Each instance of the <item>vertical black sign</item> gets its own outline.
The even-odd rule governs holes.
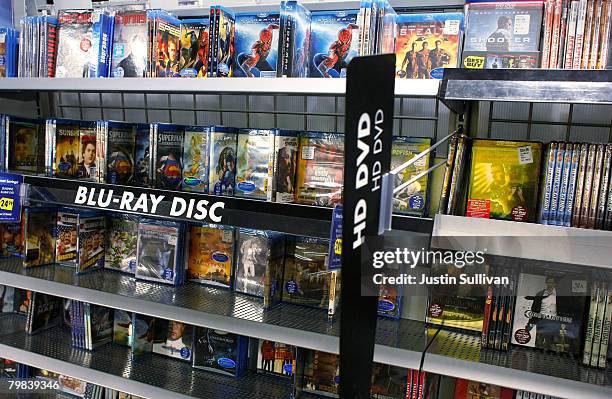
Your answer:
[[[372,252],[382,248],[382,236],[378,236],[382,179],[383,175],[389,171],[390,165],[393,121],[395,73],[395,54],[353,58],[348,67],[346,93],[345,152],[343,210],[343,225],[341,293],[340,382],[340,397],[350,399],[369,398],[377,317],[378,287],[372,282]]]

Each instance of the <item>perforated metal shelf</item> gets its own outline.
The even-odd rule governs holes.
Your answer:
[[[99,384],[136,395],[153,398],[184,397],[209,398],[245,398],[278,399],[289,397],[291,388],[288,380],[281,379],[249,372],[239,378],[228,377],[209,372],[193,369],[190,363],[153,354],[134,359],[129,348],[111,344],[101,347],[94,351],[87,351],[71,347],[70,332],[58,327],[30,336],[21,331],[4,333],[4,329],[0,329],[0,356],[37,367],[45,368],[93,383]],[[15,316],[4,322],[14,322]]]
[[[583,366],[581,360],[565,354],[552,353],[534,349],[514,346],[507,352],[481,349],[479,336],[458,332],[441,330],[425,355],[423,369],[428,372],[490,383],[510,388],[570,399],[579,398],[600,399],[612,397],[612,369],[600,370]]]
[[[20,258],[9,258],[0,261],[0,282],[7,285],[138,313],[232,332],[256,338],[263,338],[294,345],[300,347],[334,353],[339,353],[339,314],[333,321],[329,321],[325,310],[283,303],[269,310],[264,310],[260,299],[225,290],[188,282],[184,286],[174,287],[137,280],[127,275],[107,270],[101,270],[76,277],[72,268],[53,265],[23,270]],[[423,323],[409,320],[394,321],[380,318],[378,325],[378,330],[375,361],[410,368],[418,368],[427,340]]]

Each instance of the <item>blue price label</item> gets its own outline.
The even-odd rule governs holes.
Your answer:
[[[0,173],[0,223],[16,223],[21,221],[21,200],[20,196],[21,186],[23,182],[23,176],[10,173]]]

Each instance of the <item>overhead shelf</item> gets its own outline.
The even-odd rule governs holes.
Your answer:
[[[432,235],[432,247],[444,249],[467,251],[484,251],[486,255],[495,255],[516,258],[520,258],[524,261],[532,260],[579,265],[612,269],[612,231],[595,230],[498,220],[446,215],[436,215]]]
[[[466,102],[471,101],[530,102],[612,104],[612,70],[555,70],[533,69],[489,69],[485,70],[471,69],[445,69],[444,78],[440,87],[439,97],[448,107],[458,113],[464,113]]]
[[[612,395],[612,369],[607,371],[590,368],[582,365],[581,359],[576,359],[568,355],[552,353],[529,348],[513,347],[507,352],[488,350],[481,350],[479,337],[463,333],[448,331],[440,331],[424,358],[423,369],[428,372],[487,383],[562,398],[609,399]]]
[[[9,315],[0,319],[0,357],[5,358],[36,367],[47,369],[95,384],[147,398],[252,398],[267,399],[290,398],[291,387],[289,380],[263,375],[250,371],[238,379],[192,368],[190,363],[153,354],[134,359],[129,348],[113,344],[109,344],[92,351],[88,351],[72,347],[70,332],[58,327],[31,336],[26,334],[23,327],[24,316]]]
[[[178,216],[171,212],[173,203],[177,196],[188,204],[192,199],[196,205],[201,200],[208,201],[206,206],[209,215],[212,211],[215,216],[222,216],[221,221],[207,219],[207,221],[238,227],[277,231],[290,234],[324,238],[328,239],[331,227],[332,208],[279,203],[233,197],[226,197],[187,192],[180,192],[78,181],[26,175],[23,182],[29,185],[29,200],[35,202],[68,206],[74,206],[100,210],[111,211],[194,222],[199,222],[185,212]],[[396,229],[429,234],[433,224],[433,219],[394,215],[392,228]],[[106,206],[101,206],[97,199],[100,193],[104,200],[112,189],[112,201]],[[76,201],[79,188],[87,188],[88,201]],[[134,211],[134,206],[142,194],[146,199],[146,212],[142,207]],[[151,195],[163,199],[153,213],[153,205]],[[128,203],[122,201],[126,192],[133,194],[133,200]],[[89,197],[90,193],[94,193],[91,202]],[[223,202],[223,207],[214,205]]]
[[[110,92],[133,93],[206,94],[239,94],[262,95],[277,94],[323,96],[345,96],[346,80],[342,78],[335,79],[299,78],[212,78],[208,79],[170,78],[59,78],[0,78],[0,92],[10,93],[27,92]],[[432,79],[414,80],[404,80],[396,79],[396,96],[403,97],[435,97],[438,93],[440,81]]]
[[[231,332],[255,338],[266,339],[311,349],[337,354],[339,350],[339,324],[337,320],[329,321],[325,310],[284,303],[265,311],[260,299],[226,290],[188,282],[182,286],[176,287],[142,281],[121,273],[105,270],[101,270],[75,277],[73,268],[52,265],[23,270],[21,259],[11,258],[0,261],[0,281],[6,285],[123,310]],[[410,368],[418,368],[427,341],[423,322],[404,320],[399,321],[379,319],[375,361]]]

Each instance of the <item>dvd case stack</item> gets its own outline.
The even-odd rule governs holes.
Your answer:
[[[180,20],[163,10],[149,10],[147,13],[147,21],[149,30],[148,45],[148,53],[149,51],[147,77],[180,77],[179,62],[181,31]]]
[[[235,59],[233,72],[235,77],[248,77],[273,78],[277,76],[276,68],[277,68],[280,19],[279,13],[240,13],[236,15],[235,40]]]
[[[154,187],[167,190],[179,190],[182,184],[183,162],[183,146],[185,130],[184,126],[161,123],[152,123],[153,135],[153,146],[152,159],[154,162],[154,172],[153,176],[154,182]]]
[[[438,390],[441,383],[441,376],[423,371],[410,369],[408,372],[406,386],[406,399],[434,399],[438,397]],[[471,399],[473,395],[467,395],[467,392],[465,396],[459,396],[455,394],[454,399],[464,398],[467,399]],[[488,398],[492,398],[500,399],[494,396],[488,396]]]
[[[137,252],[138,232],[139,219],[134,216],[126,214],[114,214],[108,216],[106,222],[106,249],[104,263],[104,268],[123,272],[131,274],[135,274],[136,270]]]
[[[0,27],[0,77],[18,77],[18,61],[19,39],[19,32],[12,28],[4,27]]]
[[[18,69],[17,73],[19,77],[56,77],[56,62],[58,46],[58,21],[57,17],[46,15],[41,16],[25,17],[21,19],[20,24],[18,55]]]
[[[53,177],[97,181],[99,174],[97,163],[97,139],[98,135],[97,122],[63,119],[48,119],[46,123],[45,135],[46,139],[45,152],[45,173]]]
[[[219,126],[213,126],[210,128],[209,161],[209,192],[216,195],[233,196],[235,190],[236,160],[238,133],[238,129]]]
[[[400,78],[412,79],[417,78],[421,79],[442,78],[443,68],[455,68],[460,66],[460,56],[463,34],[463,13],[428,13],[426,14],[403,14],[398,16],[397,23],[397,37],[395,43],[396,65],[396,76]]]
[[[278,44],[277,77],[308,77],[310,61],[309,56],[310,52],[311,12],[297,1],[286,1],[282,0],[280,6],[280,36]]]
[[[547,145],[540,200],[540,209],[539,222],[543,224],[571,227],[608,230],[612,229],[612,197],[610,193],[610,167],[612,160],[612,146],[608,144],[557,142],[553,142]]]
[[[72,345],[77,348],[89,350],[93,350],[101,346],[109,343],[113,341],[113,328],[114,324],[113,315],[113,309],[74,300],[70,300],[69,309],[71,324],[71,333]]]
[[[3,139],[0,145],[0,152],[5,157],[2,159],[3,165],[3,170],[26,174],[37,174],[45,172],[45,154],[46,144],[44,122],[37,119],[20,118],[11,116],[2,116]]]
[[[185,126],[183,149],[183,172],[182,189],[186,191],[191,191],[205,193],[209,193],[209,162],[210,128],[202,126]]]
[[[513,268],[501,269],[501,275],[509,278],[509,284],[492,286],[488,286],[484,312],[484,316],[481,340],[481,347],[498,350],[507,351],[510,345],[517,283],[516,272]]]
[[[148,76],[150,66],[151,50],[152,43],[149,37],[149,27],[152,26],[153,14],[157,11],[153,10],[126,10],[117,11],[114,18],[115,24],[114,28],[110,70],[110,77],[143,77]]]
[[[272,187],[274,156],[275,133],[274,130],[253,129],[241,129],[238,135],[238,139],[235,195],[241,197],[268,200],[272,200]]]
[[[235,64],[233,66],[235,49],[235,27],[236,29],[235,14],[230,10],[220,5],[210,6],[210,14],[209,18],[210,24],[209,59],[209,68],[208,77],[230,77],[234,76]]]
[[[605,369],[607,365],[607,361],[610,341],[610,328],[612,321],[612,285],[605,281],[594,281],[591,287],[591,292],[588,316],[584,344],[583,357],[583,364],[597,368]]]
[[[352,58],[358,55],[358,51],[360,30],[357,24],[358,10],[348,10],[344,11],[336,11],[316,12],[312,13],[311,22],[309,64],[309,77],[328,78],[346,77],[346,69]]]
[[[26,333],[31,334],[35,334],[50,328],[60,325],[62,320],[62,306],[63,302],[61,298],[37,292],[32,292],[30,302],[27,313],[26,322]]]
[[[108,77],[110,69],[110,56],[111,52],[114,20],[107,11],[100,9],[84,9],[82,10],[61,10],[58,14],[58,35],[57,58],[55,77],[63,78],[100,77]]]
[[[611,37],[611,20],[612,4],[605,0],[545,0],[545,6],[543,36],[542,68],[561,69],[606,69],[611,67],[609,46]]]
[[[358,44],[359,56],[389,53],[393,53],[395,49],[395,41],[397,34],[397,15],[394,9],[390,5],[389,0],[361,0],[359,12],[357,19],[357,24],[360,30]]]
[[[462,213],[462,206],[464,206],[465,201],[462,189],[467,168],[466,164],[471,150],[471,138],[462,134],[456,134],[451,137],[449,142],[447,158],[441,191],[438,212],[442,214],[456,215]]]
[[[182,285],[185,278],[185,269],[183,259],[183,248],[185,232],[185,226],[183,223],[166,221],[142,219],[138,226],[137,258],[136,259],[136,278],[151,281],[174,285]]]
[[[204,224],[200,225],[192,224],[190,227],[189,248],[187,278],[188,280],[226,288],[230,288],[233,275],[234,253],[234,228],[230,226],[225,226],[209,224]]]

